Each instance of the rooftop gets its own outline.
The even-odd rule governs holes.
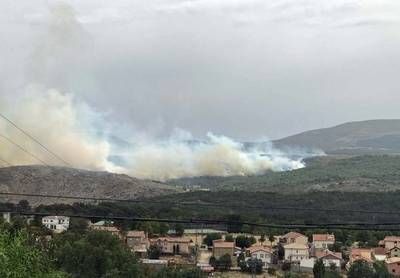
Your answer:
[[[386,241],[390,242],[394,242],[399,241],[400,243],[400,237],[398,236],[386,236],[384,239],[385,243]]]
[[[373,249],[373,253],[376,255],[387,255],[385,254],[389,251],[385,248],[381,247],[378,247]]]
[[[227,242],[219,240],[214,240],[213,243],[213,248],[233,248],[235,247],[235,243],[233,242]]]
[[[319,251],[321,250],[316,250],[315,255],[318,259],[319,259],[330,256],[331,258],[332,256],[338,259],[342,260],[342,253],[340,252],[333,252],[329,250],[325,250]]]
[[[372,249],[356,248],[352,248],[350,254],[350,259],[354,261],[357,260],[365,260],[369,262],[372,262]]]
[[[251,254],[255,252],[262,251],[266,252],[267,253],[272,253],[272,251],[270,247],[264,246],[252,246],[248,248],[247,247],[247,251],[251,252],[249,253]]]
[[[160,241],[174,242],[179,243],[190,243],[191,241],[191,239],[190,238],[180,237],[159,237],[157,238],[153,238],[149,240],[153,242]]]
[[[302,237],[306,237],[306,236],[300,233],[296,232],[290,232],[286,234],[282,237],[285,238],[295,238]]]
[[[313,242],[318,241],[335,241],[335,236],[332,234],[313,234],[313,236],[312,234]]]
[[[303,249],[305,250],[310,248],[308,246],[304,244],[293,243],[291,244],[286,245],[285,244],[284,249]]]

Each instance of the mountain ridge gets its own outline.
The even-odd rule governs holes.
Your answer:
[[[274,146],[280,149],[289,149],[294,147],[307,148],[317,148],[331,154],[369,154],[400,153],[400,119],[375,119],[371,120],[348,122],[331,127],[311,130],[303,132],[273,141]]]

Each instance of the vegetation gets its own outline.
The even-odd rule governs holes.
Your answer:
[[[259,259],[253,258],[251,258],[246,261],[243,261],[245,260],[239,262],[239,267],[240,267],[242,272],[244,272],[256,274],[261,274],[263,271],[263,262]]]
[[[318,259],[320,260],[317,260],[313,268],[313,270],[314,278],[324,278],[325,276],[325,266],[322,260]]]
[[[179,186],[198,185],[215,191],[224,190],[241,190],[254,191],[283,192],[288,193],[314,191],[387,191],[400,190],[400,156],[378,155],[367,155],[341,159],[336,159],[329,156],[310,159],[306,161],[307,167],[302,169],[292,171],[280,172],[269,172],[259,176],[212,177],[206,177],[186,178],[170,181],[170,184],[181,185]]]

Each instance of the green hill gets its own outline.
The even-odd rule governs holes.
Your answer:
[[[302,169],[284,172],[271,172],[261,176],[209,177],[187,178],[170,181],[170,184],[192,186],[190,187],[198,186],[215,190],[232,190],[261,191],[287,193],[315,191],[342,191],[347,192],[351,191],[370,192],[379,192],[400,190],[400,156],[381,155],[377,156],[366,155],[339,159],[331,157],[324,157],[314,158],[307,161],[308,166]]]

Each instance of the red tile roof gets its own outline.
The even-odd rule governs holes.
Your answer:
[[[373,249],[373,253],[376,255],[387,255],[385,254],[389,251],[385,248],[381,247],[378,247]]]
[[[333,241],[334,243],[335,239],[335,236],[332,234],[313,234],[313,242],[316,241]]]
[[[334,257],[334,258],[342,260],[342,253],[338,252],[334,252],[327,250],[316,250],[315,253],[315,257],[318,257],[316,258],[321,259],[327,257]]]
[[[370,249],[357,248],[353,248],[352,250],[351,248],[350,259],[350,260],[354,261],[359,260],[364,260],[368,262],[372,262],[372,250]]]
[[[248,248],[247,247],[247,251],[251,252],[249,253],[251,254],[258,251],[264,251],[264,252],[272,254],[272,251],[270,247],[264,246],[252,246]]]

